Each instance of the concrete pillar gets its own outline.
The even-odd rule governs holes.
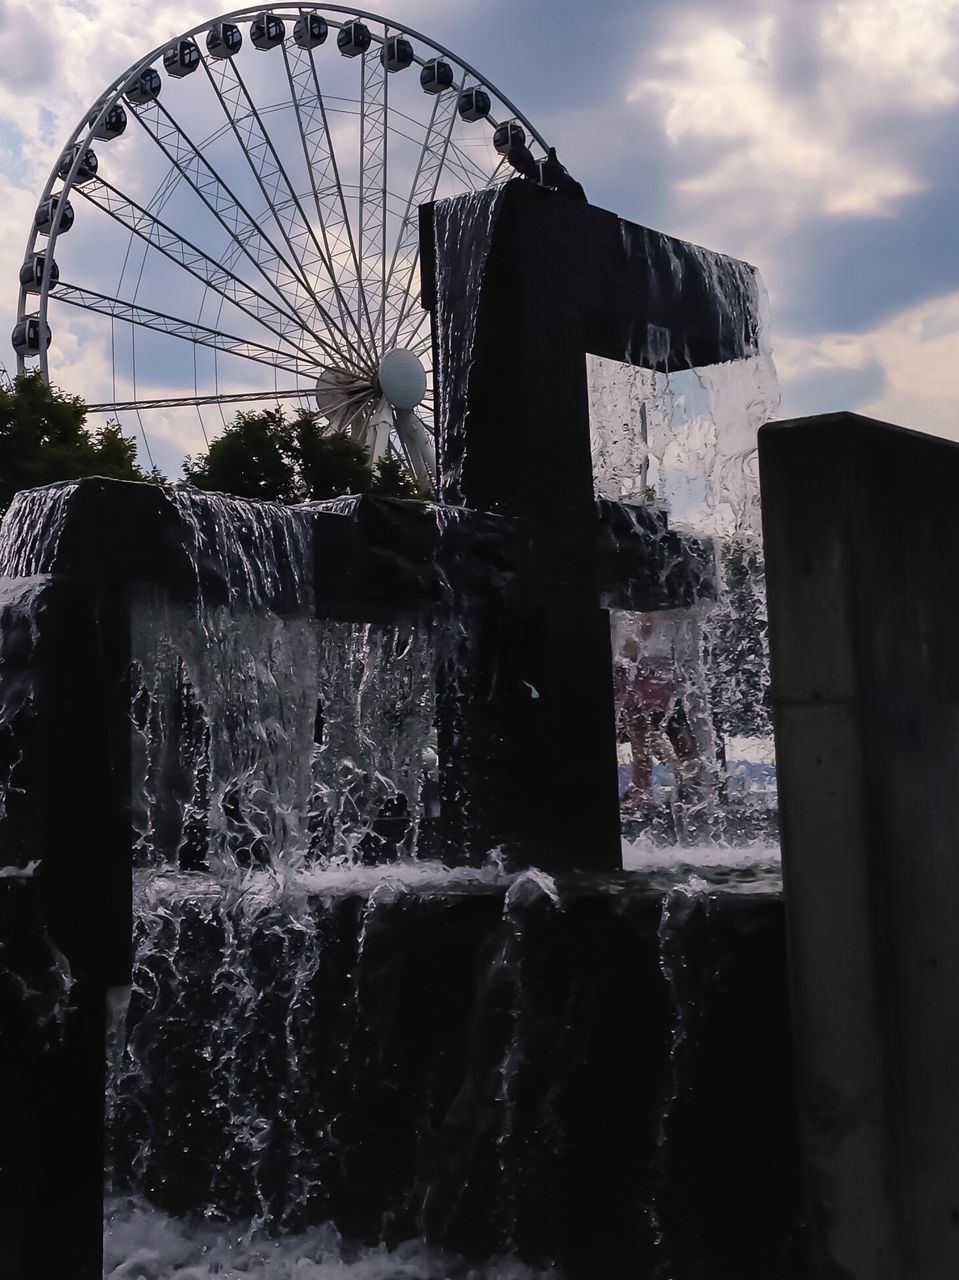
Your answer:
[[[851,414],[839,413],[766,425],[759,444],[783,852],[809,1244],[809,1280],[940,1280],[959,1275],[959,519],[959,445]]]

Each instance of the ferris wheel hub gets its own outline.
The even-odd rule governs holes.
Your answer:
[[[427,391],[427,376],[423,364],[414,352],[399,347],[385,353],[379,363],[377,379],[383,396],[393,407],[402,410],[412,410],[420,404]]]

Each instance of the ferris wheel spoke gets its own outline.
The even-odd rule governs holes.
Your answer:
[[[370,394],[367,388],[335,403],[328,403],[312,410],[313,415],[326,420],[329,429],[333,432],[347,434],[352,426],[370,406]]]
[[[160,213],[175,193],[182,180],[182,175],[175,169],[171,168],[167,170],[161,182],[148,203],[148,210],[156,215]]]
[[[163,333],[263,364],[272,368],[299,375],[312,375],[318,367],[314,358],[281,353],[261,344],[131,302],[109,296],[60,281],[55,298],[60,302],[128,322],[133,325]]]
[[[355,273],[359,275],[359,264],[349,218],[347,213],[324,102],[320,90],[312,49],[303,49],[286,39],[282,47],[292,101],[318,223],[321,246],[306,217],[302,215],[319,252],[329,283],[326,293],[334,293],[343,324],[351,327],[372,367],[375,363],[375,356],[356,313],[343,291],[341,278],[348,270],[351,257]],[[331,179],[336,192],[332,200],[328,192]]]
[[[293,265],[294,273],[304,293],[329,329],[337,333],[341,342],[359,366],[367,360],[368,353],[361,354],[341,321],[332,314],[317,293],[314,280],[332,275],[331,268],[305,214],[284,166],[234,59],[207,60],[202,60],[209,81],[284,241]]]
[[[421,204],[429,203],[435,198],[458,115],[457,106],[460,87],[455,87],[445,93],[436,96],[430,120],[401,223],[384,292],[392,311],[390,321],[393,325],[389,346],[397,345],[404,320],[411,306],[418,275],[419,251],[419,230],[418,209]],[[404,276],[402,289],[396,300],[389,299],[390,285],[399,264]],[[400,263],[405,255],[411,259],[407,270]]]
[[[388,73],[381,58],[379,44],[362,54],[361,81],[359,224],[359,247],[361,286],[371,324],[371,334],[374,350],[383,353],[386,262],[387,207]]]
[[[457,169],[473,190],[480,190],[492,184],[490,174],[485,170],[455,141],[451,140],[448,152],[448,164]]]
[[[98,178],[76,189],[86,200],[106,213],[119,224],[262,325],[276,337],[299,350],[307,330],[296,315],[279,310],[262,294],[230,270],[240,253],[236,245],[219,263],[186,238],[107,182]]]
[[[140,411],[151,409],[214,406],[220,404],[231,404],[269,402],[287,399],[301,399],[311,393],[303,388],[275,390],[260,392],[220,392],[214,395],[172,396],[171,397],[110,402],[86,405],[87,411],[97,413]]]
[[[448,150],[447,161],[450,166],[457,168],[472,189],[481,189],[495,181],[463,148],[451,141]],[[393,133],[416,145],[420,145],[418,137],[395,122],[390,126]],[[419,123],[405,113],[394,111],[393,116],[401,121],[406,121],[413,131],[420,132],[422,127]],[[450,90],[457,99],[462,90],[471,86],[468,76],[461,85]],[[502,157],[496,167],[495,173],[499,173],[507,163]]]
[[[349,214],[325,98],[322,92],[313,50],[284,45],[291,81],[294,86],[307,164],[321,228],[342,297],[344,282],[351,278],[355,282],[352,300],[347,294],[344,303],[366,348],[371,350],[368,338],[362,337],[364,319],[368,330],[372,333],[372,324],[361,282],[361,270],[356,238]]]
[[[336,430],[344,434],[349,434],[353,440],[362,441],[366,433],[370,419],[374,410],[374,405],[370,403],[369,399],[365,399],[355,408],[343,416],[343,420],[336,425]]]
[[[184,179],[182,173],[174,168],[167,171],[153,195],[147,203],[147,208],[150,212],[159,213]],[[230,131],[230,123],[224,123],[205,136],[198,145],[201,151],[205,151]],[[272,104],[261,109],[261,114],[266,115],[281,109],[283,104]]]
[[[142,106],[133,106],[133,112],[137,120],[234,242],[284,302],[292,292],[291,304],[302,314],[303,302],[303,284],[293,268],[214,169],[202,153],[168,111],[154,101]],[[306,330],[332,361],[360,369],[351,355],[304,321]]]
[[[487,179],[487,185],[491,186],[499,184],[508,176],[509,166],[506,156],[502,155],[493,172]]]
[[[432,334],[429,329],[426,334],[422,334],[423,328],[430,316],[429,312],[424,310],[411,329],[403,335],[403,343],[404,347],[420,357],[430,350],[432,342]]]

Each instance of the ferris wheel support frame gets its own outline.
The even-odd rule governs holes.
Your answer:
[[[431,344],[413,315],[420,255],[416,207],[436,200],[444,172],[469,191],[485,188],[501,177],[513,135],[550,152],[544,139],[510,99],[453,50],[384,15],[331,3],[304,5],[248,6],[205,21],[150,51],[114,79],[74,128],[45,184],[38,208],[46,204],[47,220],[35,217],[28,235],[18,301],[18,326],[28,320],[27,335],[15,340],[18,374],[37,356],[40,376],[50,382],[49,296],[109,319],[114,401],[95,409],[136,412],[148,454],[151,449],[139,411],[155,407],[194,406],[206,440],[201,405],[224,403],[310,397],[307,381],[330,429],[346,432],[369,449],[374,463],[391,449],[400,453],[426,488],[435,476],[435,452],[429,420],[436,405],[423,367]],[[129,234],[116,286],[87,287],[61,280],[55,252],[70,196],[78,193]],[[120,101],[164,158],[165,174],[145,207],[100,176],[91,143]],[[331,110],[358,117],[358,182],[343,183],[315,51],[333,31],[340,53],[359,60],[359,96],[331,96]],[[137,329],[166,333],[192,345],[194,395],[137,396]],[[249,24],[257,49],[281,50],[289,99],[258,105],[235,57],[242,41],[201,52],[196,38],[226,24]],[[179,77],[166,52],[177,47],[181,65],[189,41],[189,71],[202,69],[224,122],[198,144],[173,112],[176,102],[160,101],[160,58],[169,76]],[[199,283],[199,303],[178,317],[137,301],[152,248]],[[160,216],[173,194],[184,187],[215,221],[227,239],[218,259]],[[264,117],[292,109],[309,180],[309,192],[292,182],[286,148],[278,150]],[[217,358],[220,352],[273,369],[274,392],[253,391],[247,381],[222,390]],[[391,103],[390,75],[418,65],[422,89],[435,98],[428,113]],[[129,325],[133,399],[118,397],[115,321]],[[477,160],[465,135],[455,135],[459,119],[492,127],[499,159]],[[412,361],[414,380],[423,379],[416,406],[386,367],[393,351]],[[246,178],[209,160],[210,144],[232,133]],[[220,317],[228,303],[263,329],[254,339],[238,337]],[[212,349],[212,395],[200,394],[196,354]],[[323,19],[318,39],[287,34],[283,23],[313,18]],[[259,16],[279,20],[268,44],[255,29]],[[403,182],[388,186],[396,155],[405,156]],[[281,390],[276,373],[291,374],[298,386]],[[260,194],[243,203],[251,175]],[[103,134],[109,140],[126,128],[122,120]],[[129,267],[133,297],[123,283]],[[306,215],[311,196],[317,218]],[[135,242],[144,250],[130,259]],[[253,213],[262,196],[264,213]]]

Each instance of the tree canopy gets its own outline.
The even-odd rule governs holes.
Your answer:
[[[184,477],[197,488],[286,504],[365,492],[404,498],[422,497],[411,473],[397,458],[383,457],[373,468],[365,448],[344,434],[326,430],[315,415],[303,412],[289,420],[280,407],[258,412],[241,412],[205,450],[184,462]],[[136,443],[115,421],[95,430],[88,429],[84,401],[44,382],[37,372],[17,377],[12,386],[0,388],[0,516],[6,510],[16,492],[23,489],[96,475],[129,481],[162,480],[158,472],[145,473],[138,464]]]
[[[11,388],[0,387],[0,515],[8,507],[15,493],[21,489],[95,475],[127,480],[148,479],[136,463],[136,442],[123,434],[118,424],[112,422],[92,432],[86,428],[86,409],[82,400],[45,383],[38,373],[18,376]]]
[[[255,412],[240,412],[204,452],[185,459],[183,476],[197,488],[286,504],[367,492],[402,498],[422,497],[409,470],[396,458],[382,457],[372,468],[367,450],[344,433],[326,430],[316,415],[302,411],[290,421],[281,408]]]

